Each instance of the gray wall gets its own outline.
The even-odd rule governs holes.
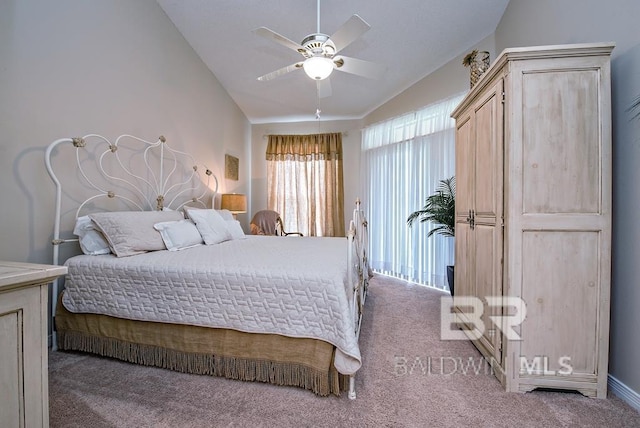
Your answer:
[[[112,139],[126,132],[151,141],[163,134],[175,148],[190,152],[201,162],[210,167],[219,178],[221,191],[249,192],[250,126],[246,118],[154,0],[75,1],[1,0],[0,5],[0,175],[1,218],[0,260],[50,263],[52,255],[51,239],[54,213],[54,187],[44,168],[45,147],[56,139],[96,133]],[[240,181],[224,180],[224,156],[225,152],[240,158]]]
[[[613,266],[609,373],[640,394],[640,371],[637,366],[640,359],[640,285],[640,264],[637,259],[640,252],[640,223],[637,216],[640,211],[640,129],[640,120],[631,120],[630,113],[626,111],[634,98],[640,96],[640,32],[637,27],[640,16],[640,0],[614,0],[610,1],[586,0],[511,0],[495,33],[496,46],[499,51],[508,47],[589,42],[616,42],[612,62],[613,172]]]

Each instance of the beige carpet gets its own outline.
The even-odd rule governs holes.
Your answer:
[[[482,366],[480,355],[468,341],[440,341],[439,304],[440,292],[376,275],[372,281],[366,305],[366,313],[360,340],[364,363],[357,377],[357,400],[351,402],[346,396],[322,398],[302,389],[184,374],[75,353],[52,352],[50,356],[50,427],[218,427],[222,426],[261,427],[506,427],[640,427],[640,414],[615,396],[605,400],[590,399],[571,392],[506,393],[487,367]],[[469,360],[475,362],[475,369],[468,365]]]

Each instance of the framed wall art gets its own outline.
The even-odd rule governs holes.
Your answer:
[[[225,178],[237,181],[239,176],[239,158],[229,155],[225,155]]]

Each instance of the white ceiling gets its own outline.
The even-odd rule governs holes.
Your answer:
[[[372,27],[364,35],[340,52],[346,56],[382,64],[387,67],[383,79],[373,80],[338,71],[329,76],[333,95],[319,100],[322,120],[359,119],[493,33],[506,8],[508,0],[320,0],[320,32],[331,35],[355,13]],[[264,26],[298,43],[317,30],[317,0],[157,0],[164,11],[252,123],[287,122],[314,120],[318,102],[316,83],[300,69],[266,82],[258,81],[257,77],[304,59],[301,55],[277,43],[254,34],[255,29]]]

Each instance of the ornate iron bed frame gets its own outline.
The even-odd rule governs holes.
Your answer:
[[[75,221],[87,207],[100,200],[120,200],[135,210],[147,210],[178,209],[187,204],[194,204],[205,208],[209,206],[204,200],[210,193],[213,202],[218,190],[218,179],[209,168],[198,166],[192,156],[187,153],[171,148],[163,136],[152,142],[127,134],[117,137],[113,143],[101,135],[89,134],[82,137],[57,139],[48,146],[45,153],[46,168],[55,185],[55,206],[53,240],[53,264],[60,264],[59,246],[63,243],[78,242],[78,238],[61,238],[62,204],[63,187],[55,172],[52,160],[59,147],[75,148],[75,165],[89,195],[78,204],[73,220]],[[347,235],[350,244],[348,254],[348,278],[357,278],[352,285],[353,291],[352,312],[356,337],[359,337],[370,272],[367,259],[368,243],[368,224],[358,198]],[[139,144],[141,148],[132,149],[130,160],[136,155],[142,155],[144,166],[143,172],[138,172],[139,164],[134,168],[129,167],[127,160],[122,158],[119,151],[126,142]],[[58,302],[60,284],[57,279],[52,285],[51,315],[53,320]],[[349,399],[356,399],[354,374],[349,379]],[[57,334],[53,326],[52,337],[52,349],[57,351]],[[157,169],[153,167],[150,159],[156,155]],[[201,171],[206,175],[206,183],[202,182]],[[186,165],[190,165],[188,174],[183,174]],[[211,179],[216,186],[210,190]],[[97,173],[96,177],[91,176],[90,170]],[[88,151],[93,145],[95,152]],[[115,161],[106,166],[108,160]],[[93,168],[88,170],[87,163]],[[99,146],[105,146],[101,152]],[[95,159],[91,161],[92,153]]]

